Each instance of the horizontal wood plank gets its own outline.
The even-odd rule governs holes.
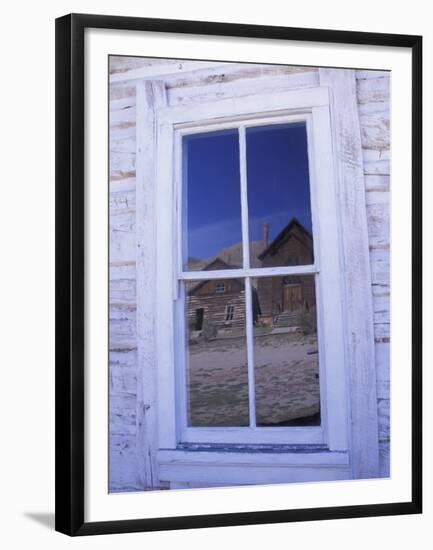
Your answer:
[[[122,265],[126,263],[135,261],[136,243],[136,239],[134,231],[128,231],[124,232],[118,231],[112,231],[110,234],[109,250],[110,264],[117,264]]]
[[[366,149],[378,149],[376,150],[388,149],[390,145],[390,123],[389,114],[386,112],[371,112],[369,113],[361,114],[360,117],[361,137],[362,147]]]
[[[390,160],[379,160],[371,162],[369,161],[364,161],[363,166],[365,176],[366,175],[390,175]]]
[[[310,71],[281,75],[266,79],[260,78],[252,78],[231,82],[220,82],[215,84],[174,88],[168,89],[168,99],[169,105],[197,103],[228,98],[247,96],[258,93],[267,93],[272,92],[276,93],[290,89],[294,89],[305,87],[318,86],[318,71]]]
[[[365,186],[367,193],[375,191],[388,192],[390,189],[390,175],[367,175],[364,178]],[[388,201],[389,199],[389,193],[388,194]]]
[[[362,104],[380,102],[388,102],[390,98],[390,79],[386,77],[379,77],[381,78],[357,79],[357,98],[359,103]]]
[[[368,223],[369,243],[371,247],[378,247],[389,246],[390,240],[389,206],[387,203],[381,203],[379,204],[367,204],[367,217]]]

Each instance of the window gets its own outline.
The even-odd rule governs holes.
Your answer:
[[[157,273],[169,275],[158,277],[158,300],[166,304],[158,313],[159,341],[158,352],[159,402],[174,405],[160,417],[159,436],[161,461],[171,449],[175,453],[170,459],[188,462],[191,456],[180,453],[201,445],[216,446],[211,460],[218,466],[218,445],[244,445],[252,452],[259,445],[281,446],[280,460],[306,465],[313,459],[308,453],[294,456],[286,448],[312,446],[326,454],[313,456],[321,463],[347,467],[347,454],[331,454],[348,450],[348,434],[346,394],[347,381],[342,312],[342,281],[328,89],[321,88],[244,98],[241,102],[224,100],[198,106],[167,107],[159,110],[158,235]],[[204,310],[201,335],[189,330],[198,309]],[[264,464],[267,458],[249,457]]]
[[[234,313],[235,307],[234,305],[227,305],[226,307],[226,311],[225,320],[228,321],[232,321],[234,317]]]
[[[185,355],[187,428],[224,426],[256,428],[320,426],[319,358],[315,301],[317,270],[314,264],[314,249],[310,193],[307,133],[307,118],[294,115],[273,121],[232,123],[232,128],[214,131],[181,133],[182,163],[182,263],[186,274],[191,274],[200,284],[187,291],[186,318],[192,305],[207,304],[208,316],[204,341],[196,342],[188,335]],[[228,280],[227,286],[239,305],[239,320],[228,328],[221,321],[233,321],[235,305],[226,305],[223,319],[224,302],[209,292],[215,276],[215,294],[225,293],[226,285],[217,279],[229,277],[235,268],[241,276]],[[321,443],[321,434],[304,432]],[[252,265],[256,269],[254,278],[249,274]],[[282,433],[270,434],[277,441]],[[187,285],[180,276],[180,284]]]

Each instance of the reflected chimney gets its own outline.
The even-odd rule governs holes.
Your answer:
[[[267,223],[263,223],[262,226],[262,232],[263,248],[264,250],[268,247],[269,243],[269,224]]]

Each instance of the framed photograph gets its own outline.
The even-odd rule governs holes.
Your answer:
[[[81,535],[420,513],[422,508],[421,457],[421,112],[422,37],[416,36],[75,14],[56,19],[56,530],[69,535]]]

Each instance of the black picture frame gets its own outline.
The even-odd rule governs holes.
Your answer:
[[[56,496],[56,530],[71,536],[258,524],[422,513],[422,211],[422,36],[417,36],[206,22],[79,14],[70,14],[56,20],[56,240]],[[125,520],[85,523],[85,519],[84,355],[85,230],[84,219],[85,196],[84,189],[84,32],[86,28],[95,28],[243,37],[410,48],[412,53],[412,499],[407,502],[305,509]]]

